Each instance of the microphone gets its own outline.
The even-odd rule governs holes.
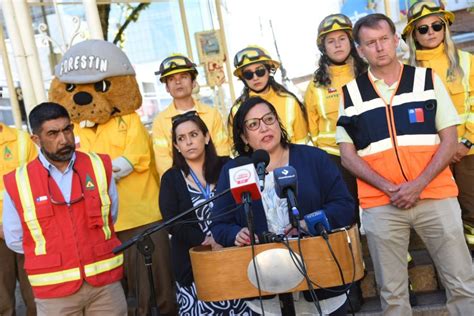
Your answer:
[[[251,245],[255,245],[255,241],[253,219],[253,213],[251,207],[252,200],[257,200],[261,199],[261,194],[258,182],[258,176],[254,166],[250,158],[244,156],[237,158],[237,167],[229,169],[229,179],[231,192],[237,204],[243,203],[244,210],[247,218],[247,225],[250,233]]]
[[[259,149],[252,153],[252,160],[256,168],[256,171],[258,176],[260,188],[260,192],[264,190],[264,184],[265,180],[266,170],[265,170],[268,165],[270,161],[270,157],[267,151],[266,151],[262,149]]]
[[[290,166],[274,169],[274,177],[275,189],[276,193],[279,198],[287,198],[289,210],[289,217],[290,223],[293,227],[298,228],[299,212],[297,206],[296,194],[297,192],[297,174],[295,169]]]
[[[331,228],[327,217],[323,210],[319,210],[312,213],[305,215],[304,218],[305,221],[309,231],[311,235],[316,236],[320,235],[324,237],[323,238],[327,239],[328,237],[328,232],[331,231]]]
[[[233,168],[229,169],[229,179],[231,191],[235,201],[239,204],[243,202],[249,202],[252,200],[257,200],[261,199],[261,194],[260,189],[257,183],[258,181],[258,176],[254,166],[250,158],[243,156],[237,158],[238,162],[237,161],[238,166]]]

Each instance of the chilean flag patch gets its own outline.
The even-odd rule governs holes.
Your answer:
[[[408,110],[409,118],[410,123],[423,123],[424,121],[424,113],[422,108],[417,108],[415,109],[410,109]]]

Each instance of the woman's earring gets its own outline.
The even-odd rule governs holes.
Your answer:
[[[245,144],[244,149],[245,152],[249,152],[250,148],[248,144]]]

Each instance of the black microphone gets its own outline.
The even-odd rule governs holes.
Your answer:
[[[283,198],[287,198],[289,210],[289,217],[290,223],[293,227],[298,228],[299,212],[297,206],[296,193],[297,195],[297,174],[295,169],[290,166],[274,169],[274,176],[275,190],[278,197]]]
[[[262,149],[259,149],[252,153],[252,160],[256,168],[257,173],[259,181],[260,189],[263,193],[264,188],[264,184],[265,180],[266,170],[265,170],[268,165],[270,161],[270,157],[267,151],[266,151]]]

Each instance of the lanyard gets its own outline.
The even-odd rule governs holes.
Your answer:
[[[190,167],[189,171],[195,183],[196,184],[206,200],[210,198],[210,185],[208,184],[206,184],[206,188],[204,188],[199,180],[196,175]]]

